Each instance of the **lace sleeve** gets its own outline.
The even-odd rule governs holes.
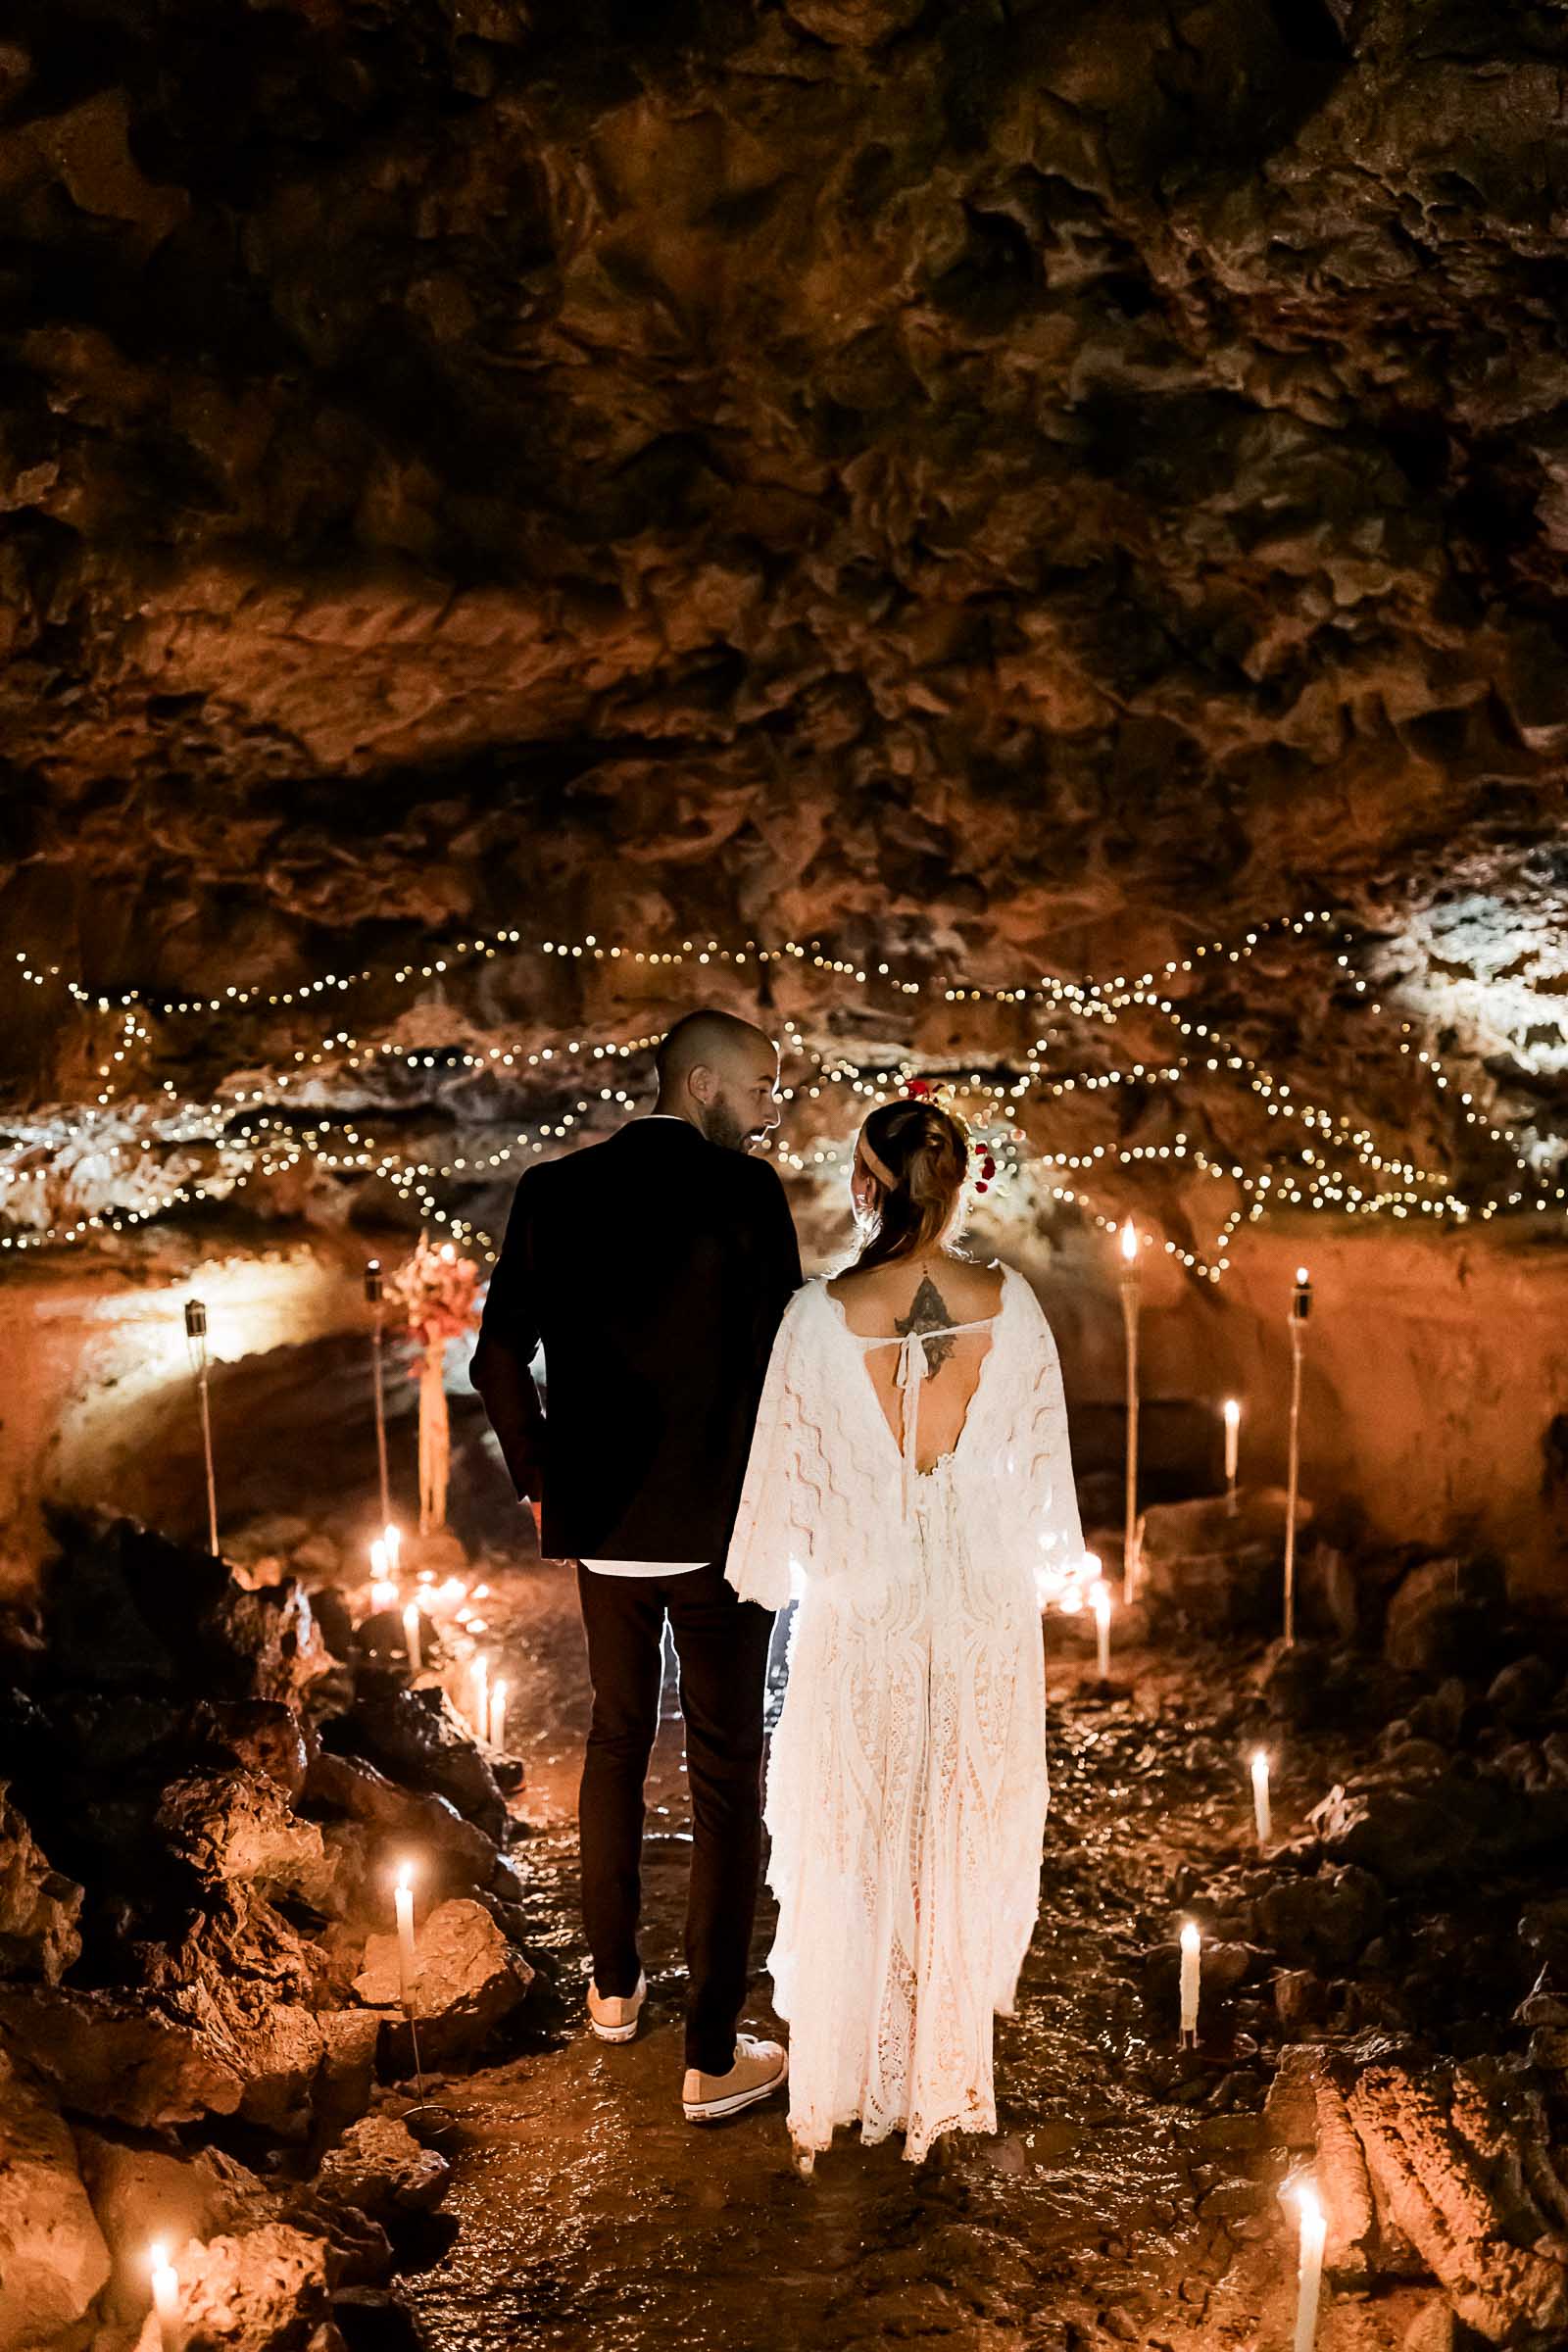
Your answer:
[[[725,1577],[741,1596],[774,1611],[785,1606],[802,1580],[812,1549],[812,1516],[803,1505],[802,1464],[820,1450],[820,1433],[808,1418],[802,1402],[809,1353],[805,1325],[808,1291],[798,1292],[784,1314],[769,1359],[734,1530],[726,1558]]]
[[[1072,1462],[1063,1384],[1055,1340],[1043,1310],[1034,1299],[1037,1327],[1031,1339],[1032,1376],[1021,1397],[1021,1424],[1017,1433],[1017,1456],[1023,1473],[1016,1490],[1028,1515],[1027,1545],[1038,1569],[1058,1575],[1064,1564],[1083,1554],[1084,1543]]]

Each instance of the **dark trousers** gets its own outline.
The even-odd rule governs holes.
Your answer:
[[[632,1994],[639,1976],[638,1929],[645,1779],[658,1725],[663,1667],[662,1629],[667,1614],[678,1659],[693,1832],[685,1943],[688,1982],[685,2063],[708,2073],[726,2073],[733,2062],[736,2025],[747,1994],[760,1851],[762,1722],[772,1614],[737,1596],[716,1565],[664,1578],[607,1576],[577,1566],[593,1693],[593,1711],[579,1797],[584,1921],[599,1991],[612,1997]]]

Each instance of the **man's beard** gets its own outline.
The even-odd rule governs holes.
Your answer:
[[[718,1102],[704,1108],[702,1115],[702,1131],[708,1140],[724,1149],[745,1152],[750,1152],[755,1139],[728,1105]]]

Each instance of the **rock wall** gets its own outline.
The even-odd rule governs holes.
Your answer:
[[[1316,1295],[1303,1368],[1302,1494],[1379,1542],[1492,1552],[1515,1593],[1568,1596],[1568,1273],[1554,1253],[1477,1234],[1456,1248],[1429,1231],[1392,1242],[1339,1234],[1314,1217],[1301,1230],[1249,1234],[1225,1287],[1196,1290],[1168,1259],[1150,1267],[1141,1321],[1141,1439],[1145,1496],[1163,1500],[1215,1490],[1223,1479],[1219,1404],[1231,1393],[1243,1398],[1242,1483],[1266,1487],[1284,1480],[1290,1367],[1287,1316],[1295,1264],[1308,1256]],[[0,1377],[10,1403],[0,1434],[5,1589],[31,1588],[46,1497],[104,1504],[200,1541],[206,1522],[195,1394],[181,1331],[185,1297],[209,1300],[220,1524],[270,1510],[344,1522],[359,1503],[367,1536],[374,1530],[376,1473],[361,1255],[344,1243],[175,1255],[132,1287],[100,1266],[71,1275],[39,1267],[0,1294]],[[976,1227],[972,1247],[1012,1256],[1034,1279],[1059,1343],[1085,1502],[1101,1524],[1120,1523],[1125,1343],[1113,1253],[1104,1237],[1063,1213],[1051,1232]],[[454,1346],[447,1365],[457,1446],[452,1506],[455,1521],[503,1538],[514,1511],[465,1376],[466,1348]],[[413,1386],[389,1347],[387,1385],[394,1489],[408,1512],[416,1487]],[[803,1200],[808,1265],[837,1262],[847,1235],[819,1201]]]
[[[1306,1459],[1390,1527],[1477,1521],[1543,1577],[1557,1529],[1553,1304],[1564,1217],[1567,381],[1554,154],[1566,36],[1549,15],[1400,0],[821,0],[652,8],[284,2],[213,29],[186,0],[16,0],[0,49],[0,176],[8,217],[0,417],[0,1239],[90,1244],[6,1282],[5,1513],[24,1530],[40,1492],[103,1481],[133,1507],[186,1509],[191,1465],[166,1332],[151,1348],[133,1301],[213,1253],[297,1289],[284,1333],[237,1333],[260,1428],[281,1430],[291,1381],[356,1427],[351,1232],[449,1210],[490,1248],[516,1169],[647,1101],[647,1040],[703,996],[760,1012],[784,1039],[799,1189],[853,1127],[852,1086],[939,1071],[995,1138],[1200,1260],[1150,1313],[1150,1444],[1191,1480],[1208,1397],[1243,1379],[1277,1465],[1279,1239],[1305,1200],[1314,1258],[1360,1271],[1313,1334]],[[1098,1453],[1114,1454],[1114,1298],[1067,1350]],[[1001,1241],[1027,1254],[1036,1211],[1027,1198]]]

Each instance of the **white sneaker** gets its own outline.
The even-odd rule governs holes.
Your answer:
[[[694,2123],[717,2121],[735,2114],[780,2089],[787,2080],[787,2055],[781,2044],[741,2034],[736,2038],[734,2063],[726,2074],[707,2074],[694,2068],[686,2070],[683,2085],[683,2108],[687,2120]]]
[[[612,2043],[625,2043],[635,2036],[647,1992],[646,1975],[640,1973],[635,1990],[631,1996],[603,1996],[591,1980],[587,1997],[588,2016],[593,2033],[602,2040]]]

